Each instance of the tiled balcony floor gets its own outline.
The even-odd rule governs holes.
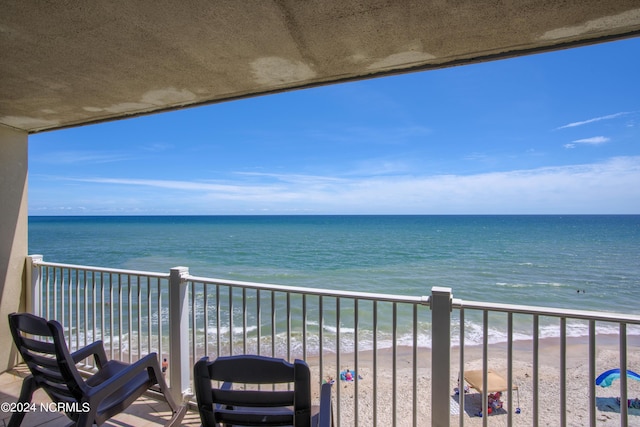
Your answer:
[[[117,427],[141,427],[162,426],[170,420],[171,413],[166,402],[147,397],[142,397],[132,404],[125,413],[120,414],[108,421],[102,426]],[[0,402],[17,402],[23,379],[28,373],[28,369],[22,364],[13,369],[0,375]],[[62,413],[50,413],[38,411],[26,414],[22,426],[39,427],[59,427],[71,425],[71,420]],[[194,411],[188,411],[181,424],[188,427],[200,425],[199,415]],[[52,402],[42,390],[38,390],[34,395],[33,401],[38,408],[40,403]],[[8,425],[11,413],[0,412],[0,427]]]

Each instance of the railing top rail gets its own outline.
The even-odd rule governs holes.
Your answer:
[[[100,267],[81,265],[70,264],[41,261],[34,261],[34,266],[44,266],[58,268],[64,268],[102,273],[121,274],[126,274],[136,276],[146,276],[155,278],[168,279],[170,275],[169,273],[152,272],[146,271],[121,269]]]
[[[387,294],[323,289],[318,288],[300,287],[251,282],[209,278],[187,275],[182,278],[193,282],[236,287],[285,292],[301,294],[309,294],[317,296],[325,296],[332,297],[349,298],[365,300],[383,300],[389,302],[407,303],[429,305],[429,296],[410,296]]]
[[[483,310],[503,312],[509,312],[519,314],[541,315],[553,317],[600,321],[619,322],[633,324],[640,324],[640,316],[636,315],[606,312],[581,310],[535,306],[495,303],[472,301],[467,301],[460,299],[453,299],[452,306],[453,309],[466,309]]]

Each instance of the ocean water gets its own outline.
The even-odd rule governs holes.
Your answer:
[[[545,215],[541,216],[143,216],[97,217],[29,217],[29,253],[43,255],[46,261],[106,267],[165,272],[176,266],[188,266],[192,275],[296,286],[420,296],[429,295],[432,286],[452,287],[454,297],[471,300],[640,314],[640,215],[611,216],[607,215]],[[471,318],[467,333],[480,332],[479,320]],[[586,334],[586,325],[569,330],[572,335]],[[491,339],[498,342],[505,337],[496,332]]]

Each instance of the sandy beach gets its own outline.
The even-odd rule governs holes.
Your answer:
[[[337,380],[333,386],[334,415],[340,418],[342,426],[392,425],[395,381],[395,413],[397,426],[411,426],[413,422],[413,371],[417,372],[417,426],[430,425],[432,411],[443,410],[450,413],[452,426],[459,425],[459,416],[464,417],[464,426],[482,426],[482,418],[477,415],[481,408],[481,395],[472,388],[465,395],[465,409],[461,415],[455,390],[457,386],[460,363],[458,347],[451,350],[451,376],[449,389],[440,391],[451,396],[449,408],[431,408],[431,351],[425,348],[417,349],[417,364],[413,364],[413,349],[400,346],[397,350],[397,361],[394,369],[391,349],[380,350],[378,354],[377,369],[374,375],[372,352],[361,352],[358,357],[356,374],[362,378],[352,382]],[[513,382],[519,391],[512,394],[514,402],[508,403],[506,389],[503,395],[504,408],[490,415],[488,421],[491,426],[507,426],[507,411],[513,410],[513,425],[522,426],[533,425],[533,341],[516,341],[513,350]],[[596,380],[588,375],[588,343],[586,338],[568,338],[566,366],[567,425],[575,427],[589,425],[588,393],[590,385]],[[545,339],[539,341],[539,409],[539,425],[557,426],[560,418],[560,339]],[[596,418],[599,426],[620,426],[620,407],[615,400],[620,394],[620,380],[608,388],[596,387]],[[609,369],[619,367],[618,336],[597,336],[596,345],[596,375]],[[507,378],[507,352],[506,343],[488,346],[488,368]],[[323,356],[324,373],[323,378],[334,377],[346,368],[356,370],[355,354],[342,354],[337,370],[335,355]],[[628,336],[627,369],[640,371],[640,337]],[[482,348],[478,346],[464,347],[465,370],[482,369]],[[640,398],[640,381],[628,379],[628,399]],[[640,409],[629,408],[629,425],[640,425]],[[318,375],[318,360],[309,358],[312,375]],[[338,408],[334,403],[339,396],[342,405]],[[520,407],[520,414],[515,413],[515,407]],[[316,388],[313,396],[318,397]],[[374,416],[374,405],[377,409]]]

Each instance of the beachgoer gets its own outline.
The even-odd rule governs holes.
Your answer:
[[[353,376],[349,369],[347,369],[345,377],[346,379],[346,381],[351,381],[353,380]]]
[[[167,358],[164,358],[162,362],[161,368],[162,370],[163,375],[165,375],[168,367],[168,363]]]

